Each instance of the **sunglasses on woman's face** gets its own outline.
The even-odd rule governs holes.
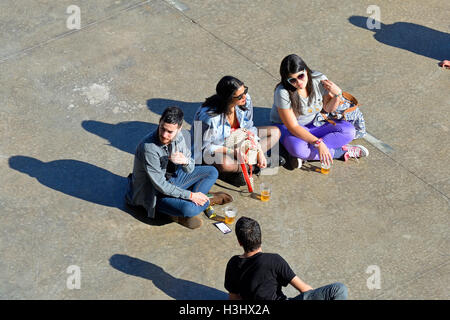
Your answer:
[[[248,87],[246,86],[244,86],[244,92],[238,96],[232,97],[238,100],[241,100],[245,94],[246,95],[248,92]]]
[[[287,81],[292,85],[296,84],[297,80],[301,81],[305,78],[306,72],[305,70],[304,70],[299,73],[299,75],[295,78],[288,78],[288,80]]]

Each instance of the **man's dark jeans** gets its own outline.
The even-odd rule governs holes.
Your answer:
[[[178,169],[173,177],[169,179],[169,182],[181,188],[190,190],[192,192],[200,192],[207,194],[218,178],[218,172],[216,168],[212,166],[196,166],[192,173],[188,173],[184,172],[181,167]],[[166,214],[174,216],[192,217],[197,215],[206,209],[209,205],[209,200],[202,206],[197,205],[189,200],[188,200],[161,195],[158,198],[156,206],[156,211]]]
[[[329,285],[328,285],[302,293],[295,297],[289,300],[346,300],[348,296],[348,289],[344,284],[340,283],[334,283]]]

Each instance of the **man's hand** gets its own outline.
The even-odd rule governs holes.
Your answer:
[[[188,164],[188,160],[184,155],[183,153],[179,152],[175,152],[170,155],[169,160],[175,164],[180,165],[184,165]]]
[[[200,192],[195,192],[197,193],[192,193],[192,195],[190,199],[193,202],[197,205],[203,206],[209,199],[206,195]]]
[[[242,297],[239,295],[241,294],[229,293],[229,300],[242,300]]]

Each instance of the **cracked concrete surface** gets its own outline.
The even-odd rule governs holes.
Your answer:
[[[349,299],[449,299],[449,143],[450,71],[437,67],[439,59],[450,59],[448,14],[450,5],[444,1],[379,1],[382,29],[374,31],[363,27],[370,1],[214,1],[194,0],[172,1],[68,1],[6,1],[0,2],[0,175],[3,179],[0,188],[0,299],[225,299],[224,274],[228,259],[241,251],[233,233],[222,235],[203,214],[203,228],[192,231],[173,223],[151,221],[123,206],[123,194],[128,173],[132,170],[134,148],[141,137],[155,128],[163,108],[176,103],[185,110],[185,129],[190,128],[195,110],[213,91],[218,80],[228,73],[245,81],[254,102],[256,125],[266,125],[282,57],[294,52],[302,56],[311,68],[322,72],[360,100],[371,138],[355,141],[369,148],[369,158],[347,163],[336,161],[328,177],[307,169],[291,171],[281,168],[276,174],[258,177],[256,185],[263,181],[272,184],[273,196],[268,204],[257,201],[244,191],[218,181],[213,190],[228,190],[235,198],[239,216],[250,216],[261,222],[264,251],[281,253],[299,277],[315,288],[337,280],[349,286]],[[74,4],[81,8],[81,30],[67,30],[67,7]],[[68,266],[79,266],[81,273],[80,289],[67,289]],[[369,290],[367,267],[379,266],[382,288]],[[284,290],[289,297],[297,294],[290,286]]]

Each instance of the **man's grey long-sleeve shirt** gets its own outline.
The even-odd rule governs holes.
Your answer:
[[[132,177],[127,190],[126,201],[130,204],[136,206],[143,206],[147,211],[148,217],[155,218],[155,209],[158,192],[165,195],[177,198],[189,199],[191,191],[178,187],[166,180],[165,176],[168,162],[169,162],[170,153],[175,150],[182,153],[189,160],[188,164],[182,166],[183,170],[188,173],[192,172],[195,166],[194,161],[191,157],[190,148],[187,147],[183,134],[180,132],[170,144],[166,145],[161,144],[158,134],[158,129],[145,136],[136,149]]]

